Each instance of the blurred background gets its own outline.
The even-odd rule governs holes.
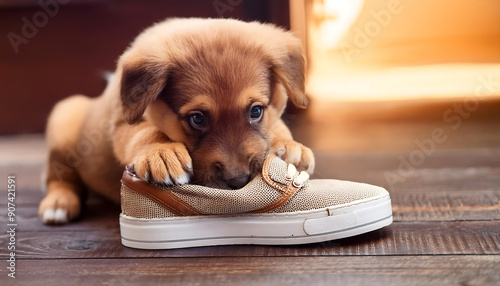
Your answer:
[[[49,281],[78,279],[86,284],[149,283],[165,278],[171,281],[196,281],[200,284],[245,280],[246,284],[264,285],[266,279],[279,285],[284,283],[328,285],[333,281],[347,281],[343,284],[396,285],[497,285],[499,280],[500,160],[500,0],[137,0],[0,0],[0,186],[7,186],[7,175],[15,175],[18,193],[16,200],[20,230],[18,243],[19,275],[36,285]],[[165,251],[135,251],[121,246],[118,222],[119,207],[90,198],[82,221],[62,227],[44,226],[37,217],[37,208],[42,197],[40,176],[47,160],[43,133],[49,112],[56,102],[72,94],[99,95],[105,87],[104,73],[114,70],[117,59],[131,41],[146,27],[168,17],[218,17],[269,22],[293,31],[302,40],[307,60],[307,93],[311,100],[310,107],[304,111],[288,106],[284,118],[296,140],[312,148],[316,158],[315,178],[333,178],[370,183],[387,188],[391,195],[394,222],[390,227],[355,238],[305,246],[249,247],[234,246]],[[0,222],[7,226],[7,195],[0,199]],[[4,232],[0,242],[7,244],[9,234]]]
[[[353,0],[349,1],[333,0],[217,0],[211,1],[189,0],[182,1],[80,0],[0,0],[0,98],[0,135],[39,134],[43,133],[48,113],[58,100],[77,93],[94,97],[101,93],[105,85],[104,72],[113,70],[117,59],[134,37],[151,24],[168,17],[221,17],[273,23],[291,30],[302,40],[308,62],[307,77],[307,91],[312,103],[308,111],[299,111],[289,108],[286,118],[298,140],[318,151],[356,152],[361,151],[401,151],[415,149],[414,139],[429,137],[434,128],[444,128],[449,139],[436,148],[475,148],[500,146],[500,1],[494,0]],[[12,153],[12,148],[3,148],[4,159]]]
[[[119,0],[0,0],[0,95],[2,99],[0,115],[0,134],[10,134],[43,132],[48,114],[57,101],[70,95],[78,93],[93,97],[100,95],[105,86],[103,72],[114,70],[117,59],[130,43],[140,32],[154,23],[169,17],[223,17],[276,23],[285,27],[289,27],[288,1],[251,1],[231,0],[211,1],[189,0],[180,1],[166,0],[147,0],[141,1]]]
[[[350,1],[330,0],[312,0],[298,1],[290,0],[291,28],[300,36],[307,51],[308,64],[307,91],[313,102],[308,115],[309,122],[298,135],[316,150],[398,152],[419,149],[414,141],[429,138],[435,128],[443,129],[447,139],[435,146],[439,149],[485,148],[500,146],[500,1],[492,0],[434,0],[354,0]]]

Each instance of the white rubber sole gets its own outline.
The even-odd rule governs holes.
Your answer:
[[[286,245],[314,243],[349,237],[379,229],[392,223],[392,210],[390,196],[386,194],[381,196],[358,201],[348,204],[328,208],[288,213],[247,214],[230,216],[221,216],[217,215],[181,217],[156,219],[145,219],[135,218],[120,214],[120,225],[122,244],[128,247],[144,249],[168,249],[218,245],[247,244],[272,245]]]

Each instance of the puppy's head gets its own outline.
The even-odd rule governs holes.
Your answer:
[[[295,105],[304,107],[308,104],[304,92],[304,61],[299,41],[289,33],[269,25],[254,23],[245,23],[233,20],[217,20],[185,19],[167,21],[156,25],[144,32],[120,59],[119,66],[121,74],[121,97],[124,116],[131,125],[147,119],[173,141],[184,143],[192,157],[195,183],[222,188],[240,188],[259,172],[274,135],[272,130],[285,108],[288,96]]]

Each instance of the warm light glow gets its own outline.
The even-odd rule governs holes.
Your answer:
[[[318,28],[321,35],[322,45],[328,49],[332,49],[336,47],[351,25],[358,16],[363,6],[364,0],[351,0],[347,1],[343,0],[315,0],[313,4],[313,12],[315,16],[320,19]]]
[[[372,101],[430,99],[456,98],[473,96],[479,99],[491,98],[500,95],[500,64],[479,65],[467,64],[444,64],[426,66],[393,68],[375,71],[362,71],[348,74],[331,76],[327,74],[313,76],[308,84],[308,92],[317,101],[325,102],[332,101]]]
[[[474,95],[481,78],[489,78],[495,83],[487,95],[491,97],[500,95],[500,26],[500,1],[484,0],[424,1],[390,0],[305,0],[307,53],[309,62],[307,92],[316,102],[345,100],[352,101],[364,101],[449,98],[456,98]]]

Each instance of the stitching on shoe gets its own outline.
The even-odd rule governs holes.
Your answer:
[[[296,187],[294,187],[292,182],[290,182],[287,187],[285,191],[280,198],[278,198],[275,202],[268,206],[260,209],[249,212],[250,213],[261,213],[268,212],[275,209],[280,207],[291,199],[295,193],[300,189]]]
[[[125,185],[122,181],[122,186],[125,186],[129,188],[130,190],[140,194],[159,204],[160,206],[164,207],[172,212],[176,215],[180,216],[184,216],[185,215],[173,207],[167,204],[156,196],[150,193],[139,188],[134,188],[131,186],[129,186]]]
[[[264,162],[263,167],[262,176],[265,182],[282,193],[281,197],[276,200],[275,202],[268,206],[263,208],[248,212],[249,213],[261,213],[268,212],[275,209],[280,207],[288,201],[300,188],[293,185],[293,180],[288,182],[286,186],[278,183],[273,180],[272,179],[269,174],[269,168],[271,163],[275,156],[269,156]]]
[[[178,211],[182,213],[180,214],[185,216],[188,215],[200,215],[201,213],[185,202],[173,194],[168,190],[163,190],[164,195],[165,194],[170,198],[177,204],[183,206],[189,210],[190,211],[182,211],[178,208],[176,206],[172,206],[174,208]],[[171,204],[166,203],[163,204],[171,206],[170,205]],[[153,196],[155,195],[153,194],[152,194]]]
[[[269,172],[270,165],[271,163],[274,158],[274,156],[269,156],[264,162],[262,170],[262,176],[264,180],[267,184],[283,193],[287,192],[287,187],[284,187],[286,186],[275,181],[270,177]]]
[[[122,178],[122,185],[126,183],[128,188],[142,195],[143,195],[171,211],[176,215],[183,216],[198,215],[202,214],[200,212],[188,204],[177,197],[168,190],[163,189],[157,189],[153,186],[149,186],[148,183],[140,181],[135,181],[130,178],[126,177],[131,175],[127,174]],[[172,204],[159,197],[156,193],[161,190],[162,193]]]

